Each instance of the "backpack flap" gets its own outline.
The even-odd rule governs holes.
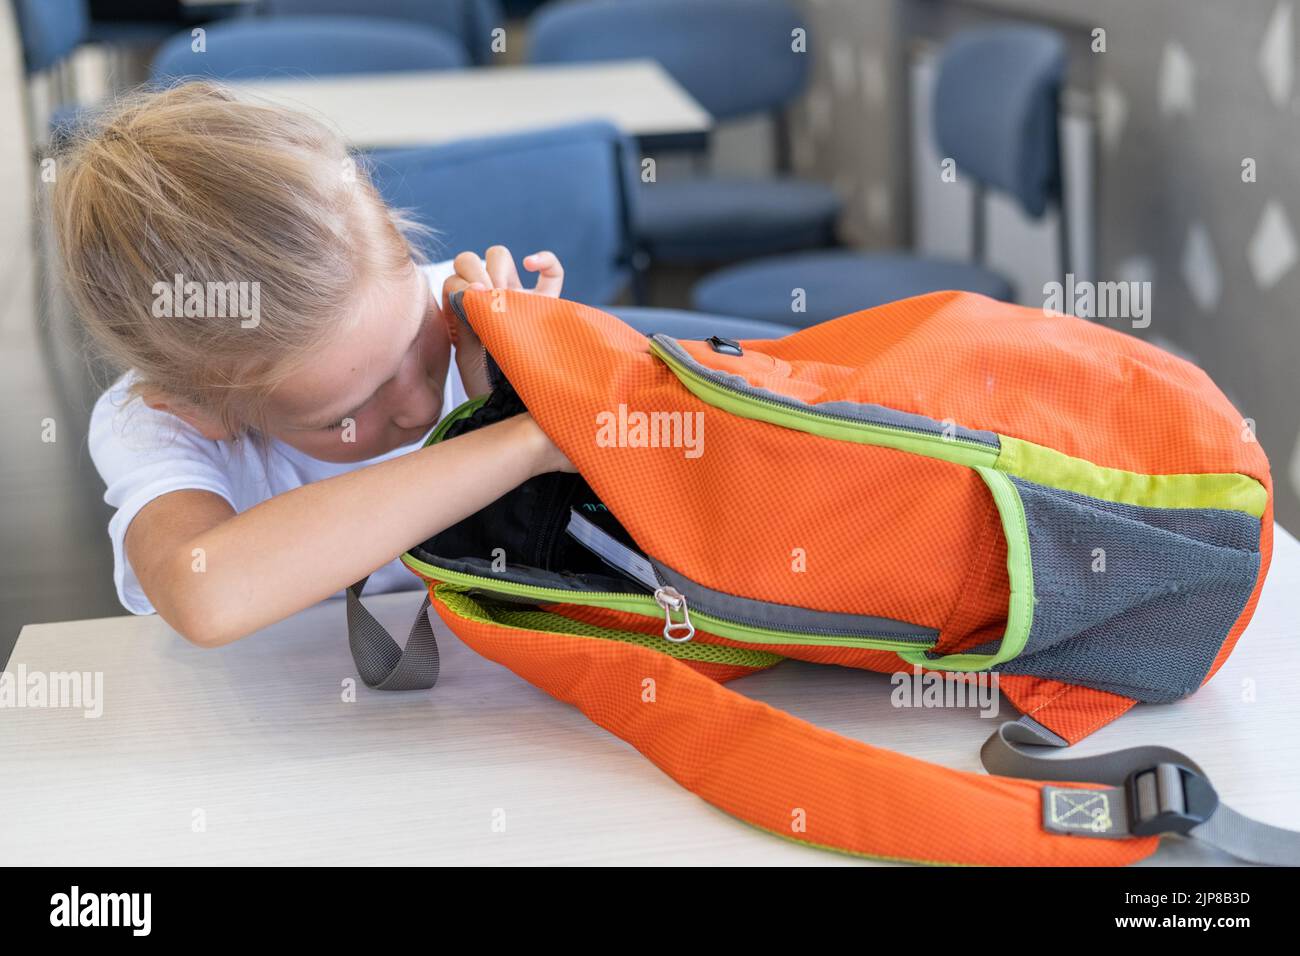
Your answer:
[[[657,335],[649,340],[598,310],[534,296],[465,293],[452,298],[498,365],[494,394],[455,411],[430,440],[440,440],[527,406],[581,474],[541,476],[407,554],[404,562],[428,582],[432,608],[464,641],[626,740],[694,793],[754,826],[809,844],[878,858],[931,863],[1018,865],[1114,865],[1149,856],[1162,832],[1185,834],[1258,862],[1300,862],[1296,836],[1240,817],[1221,805],[1198,767],[1181,754],[1154,747],[1071,761],[1037,756],[1081,738],[1143,699],[1175,699],[1211,675],[1250,616],[1267,563],[1271,506],[1266,465],[1257,449],[1216,460],[1214,474],[1160,473],[1155,464],[1115,457],[1100,465],[1065,452],[1087,450],[1047,428],[1056,449],[1010,433],[1022,429],[993,405],[970,404],[970,415],[942,417],[946,381],[910,381],[915,401],[864,402],[891,387],[872,372],[873,337],[884,333],[896,354],[952,316],[949,304],[986,308],[993,333],[1014,307],[946,292],[847,317],[774,341],[745,341],[727,353]],[[728,690],[722,682],[778,663],[785,656],[892,672],[905,663],[929,670],[997,669],[1026,718],[1002,728],[984,748],[987,776],[950,770],[841,737]],[[711,455],[611,451],[597,431],[622,406],[681,409],[707,416]],[[1193,653],[1152,639],[1121,645],[1136,620],[1204,616],[1211,607],[1219,615]],[[1147,579],[1081,579],[1070,539],[1101,534],[1109,556],[1149,570]],[[814,541],[821,574],[791,575],[763,536]],[[755,473],[743,463],[770,462]]]

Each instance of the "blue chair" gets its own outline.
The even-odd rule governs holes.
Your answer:
[[[13,8],[20,35],[26,72],[30,75],[43,71],[62,61],[87,39],[90,27],[90,19],[86,0],[13,0]]]
[[[1063,210],[1058,127],[1058,97],[1066,69],[1066,47],[1059,35],[1049,29],[1017,25],[976,29],[956,35],[943,49],[934,97],[935,134],[941,154],[954,159],[960,174],[976,185],[973,245],[975,264],[897,254],[865,254],[849,250],[762,259],[718,271],[699,282],[692,291],[691,306],[698,309],[808,325],[905,297],[949,289],[972,291],[1011,302],[1015,292],[1006,278],[984,266],[984,203],[986,189],[1009,195],[1029,217],[1040,218],[1052,203],[1061,210],[1059,234],[1062,272],[1068,271],[1068,228]],[[803,290],[805,311],[793,312],[794,290]]]
[[[49,115],[43,118],[36,117],[29,99],[25,117],[25,125],[36,156],[43,156],[41,142],[47,148],[58,148],[69,130],[79,121],[81,108],[77,103],[74,75],[69,59],[80,45],[89,40],[90,18],[86,0],[13,0],[13,10],[20,37],[25,71],[29,78],[48,71],[52,105]],[[44,135],[37,131],[44,123]]]
[[[503,243],[519,258],[536,251],[552,250],[565,267],[565,298],[599,306],[615,301],[631,277],[630,182],[635,173],[635,156],[630,143],[608,122],[590,122],[535,131],[414,148],[375,151],[363,156],[375,186],[390,205],[412,210],[419,220],[438,231],[440,248],[426,250],[433,259],[446,258],[466,249],[481,254],[490,246]],[[520,276],[528,286],[534,279],[520,267]]]
[[[581,0],[542,8],[531,22],[530,61],[537,63],[564,63],[645,57],[655,59],[719,121],[771,112],[774,116],[806,87],[810,55],[792,51],[792,31],[803,26],[799,15],[785,0]],[[652,259],[664,262],[717,262],[833,244],[840,201],[830,186],[788,177],[748,178],[709,175],[640,185],[637,237]]]
[[[246,14],[253,5],[241,3],[206,3],[191,7],[178,0],[90,0],[90,25],[88,40],[93,43],[122,47],[150,47],[161,43],[182,29],[212,21]]]
[[[648,335],[658,332],[662,332],[679,339],[704,339],[714,335],[735,339],[760,339],[779,338],[798,330],[793,326],[729,316],[722,316],[677,309],[638,307],[614,307],[607,310],[634,328]]]
[[[503,11],[508,18],[525,18],[535,12],[537,8],[550,0],[502,0]]]
[[[411,70],[457,69],[466,66],[466,56],[458,41],[432,28],[366,18],[330,17],[302,17],[237,18],[206,27],[206,51],[193,52],[189,32],[177,35],[163,45],[150,66],[153,82],[167,82],[184,78],[253,79],[281,76],[317,76]]]
[[[505,26],[505,18],[498,0],[264,0],[263,9],[273,15],[349,15],[406,20],[436,28],[456,38],[466,50],[475,63],[482,64],[491,58],[492,29]]]

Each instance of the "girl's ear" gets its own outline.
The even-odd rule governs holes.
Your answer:
[[[197,430],[204,438],[215,441],[231,440],[233,437],[220,421],[218,416],[205,409],[156,389],[147,389],[141,393],[141,399],[149,408],[176,416]]]

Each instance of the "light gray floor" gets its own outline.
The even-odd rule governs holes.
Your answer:
[[[23,624],[122,614],[112,586],[112,563],[105,529],[110,511],[102,502],[103,489],[86,452],[86,430],[89,408],[97,394],[82,350],[70,335],[71,323],[65,307],[38,289],[42,286],[32,227],[32,205],[40,188],[35,161],[31,158],[25,119],[26,91],[10,17],[10,5],[5,3],[0,28],[0,244],[0,454],[0,666],[6,661]],[[42,440],[52,419],[54,442]]]

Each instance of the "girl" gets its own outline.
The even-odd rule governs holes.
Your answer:
[[[488,390],[482,349],[468,326],[445,323],[448,295],[462,288],[522,287],[509,252],[501,247],[457,257],[454,264],[424,265],[412,239],[421,228],[385,204],[336,136],[309,116],[240,100],[219,85],[202,81],[129,98],[62,159],[52,202],[57,243],[72,303],[93,339],[128,372],[96,402],[89,433],[90,452],[116,511],[109,525],[119,597],[132,613],[157,613],[188,640],[205,647],[229,643],[329,596],[369,574],[373,592],[420,585],[393,556],[471,514],[531,476],[573,467],[527,414],[427,448],[420,446],[438,420],[460,402]],[[542,251],[523,260],[539,276],[535,293],[559,295],[563,272],[554,255]],[[441,302],[433,291],[444,277]]]

